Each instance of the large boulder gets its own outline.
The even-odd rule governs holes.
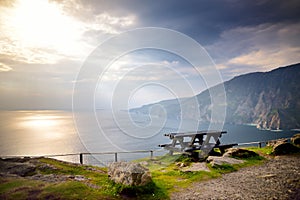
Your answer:
[[[288,142],[288,139],[284,138],[280,138],[282,139],[272,140],[271,140],[267,142],[267,146],[274,147],[274,146],[279,144]]]
[[[286,142],[281,142],[277,143],[277,144],[273,146],[273,153],[276,155],[283,155],[287,154],[300,152],[300,148],[299,148],[296,146],[290,143]]]
[[[116,183],[118,183],[129,186],[143,186],[151,182],[152,180],[151,175],[149,170],[138,163],[124,162],[115,162],[111,164],[110,164],[108,168],[108,174],[110,179]]]
[[[231,148],[229,149],[224,153],[223,157],[228,157],[243,158],[247,158],[259,156],[258,154],[253,151],[247,150],[248,149],[235,148]]]
[[[291,138],[291,143],[293,143],[295,145],[300,146],[300,133],[296,134]]]
[[[211,156],[210,155],[207,159],[207,163],[208,161],[211,165],[213,167],[222,166],[220,165],[227,164],[231,165],[236,164],[240,164],[244,162],[243,160],[239,160],[234,158],[228,157]]]

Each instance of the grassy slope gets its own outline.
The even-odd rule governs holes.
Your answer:
[[[188,187],[192,182],[205,180],[219,177],[224,173],[235,171],[242,167],[263,163],[264,157],[257,157],[245,160],[245,163],[237,165],[224,165],[218,168],[213,168],[209,165],[211,172],[200,171],[198,172],[182,172],[176,164],[178,160],[188,165],[190,163],[188,159],[183,159],[176,156],[167,156],[157,157],[152,160],[148,159],[138,160],[146,163],[152,174],[153,182],[145,187],[124,187],[109,180],[105,168],[101,168],[93,166],[86,166],[76,165],[69,163],[61,162],[56,160],[43,158],[39,159],[39,163],[51,166],[53,168],[39,168],[39,173],[44,175],[51,174],[62,176],[82,175],[86,179],[82,181],[78,181],[69,178],[65,181],[53,182],[49,182],[37,180],[30,180],[26,178],[10,177],[0,177],[0,199],[74,199],[120,199],[120,193],[126,193],[127,195],[135,191],[138,199],[167,199],[170,193],[180,188]],[[265,155],[269,153],[271,149],[265,148],[259,149],[257,148],[250,148]]]
[[[1,196],[10,199],[24,199],[32,197],[43,199],[47,198],[56,199],[60,198],[63,199],[99,199],[108,197],[112,198],[113,191],[111,191],[111,184],[107,177],[106,173],[104,173],[102,168],[92,167],[95,171],[87,170],[88,167],[86,166],[75,165],[58,161],[51,159],[42,158],[38,160],[41,162],[47,164],[53,167],[54,169],[45,168],[45,169],[39,170],[39,173],[46,175],[47,174],[53,174],[62,176],[65,175],[71,176],[74,175],[82,175],[88,179],[84,181],[76,181],[71,179],[67,179],[67,181],[51,182],[42,181],[38,180],[29,180],[25,178],[15,178],[17,177],[9,178],[0,178],[1,182],[0,188],[0,192]],[[95,185],[100,187],[100,189],[94,188],[88,185]]]

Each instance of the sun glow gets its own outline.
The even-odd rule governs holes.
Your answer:
[[[26,123],[27,126],[38,128],[42,128],[49,127],[57,125],[57,123],[55,121],[51,120],[37,119],[39,120],[34,120]]]
[[[22,47],[42,48],[46,48],[50,50],[55,50],[59,53],[66,54],[74,54],[75,47],[79,40],[81,33],[80,27],[74,19],[64,14],[61,8],[55,3],[50,3],[46,0],[19,0],[16,4],[9,19],[7,23],[11,26],[11,30],[13,33],[16,40],[20,42]]]
[[[116,16],[105,12],[101,12],[94,14],[94,9],[87,6],[83,2],[40,0],[14,0],[10,6],[0,6],[0,47],[1,53],[19,62],[31,64],[54,64],[64,59],[71,60],[83,60],[89,52],[99,43],[99,40],[105,40],[110,35],[117,34],[134,24],[135,20],[135,16],[131,14],[127,16]],[[0,72],[8,71],[11,69],[0,65]],[[70,9],[74,7],[77,10],[74,12]]]
[[[28,117],[23,121],[23,125],[28,127],[37,128],[43,128],[55,126],[59,125],[59,123],[56,117],[52,116],[40,116],[39,115],[32,117]]]
[[[23,129],[27,130],[31,133],[35,133],[39,134],[39,137],[42,137],[48,139],[57,139],[63,137],[64,134],[59,127],[60,127],[61,123],[58,116],[48,116],[36,115],[28,117],[22,118],[21,122],[19,124],[22,128]]]

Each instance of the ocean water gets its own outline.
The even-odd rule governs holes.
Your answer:
[[[37,110],[33,111],[0,111],[0,156],[36,156],[66,154],[89,152],[122,152],[140,150],[154,150],[154,155],[160,155],[166,153],[157,144],[170,143],[169,139],[162,134],[171,132],[176,132],[183,129],[178,121],[166,120],[158,118],[150,118],[147,116],[130,115],[126,112],[121,112],[113,114],[108,111],[99,110],[94,113],[83,112],[77,113],[73,113],[70,111]],[[259,130],[254,126],[240,125],[229,125],[225,124],[223,129],[228,132],[221,137],[221,143],[243,143],[257,141],[265,141],[274,139],[290,137],[297,132],[290,130],[277,131]],[[91,164],[104,164],[114,160],[114,154],[108,154],[104,155],[85,155],[84,159],[84,163]],[[144,153],[122,153],[118,154],[118,160],[129,160],[149,156],[149,152]],[[68,161],[79,162],[79,156],[64,156],[55,158]],[[188,122],[184,126],[191,127]],[[201,129],[201,125],[197,128]]]

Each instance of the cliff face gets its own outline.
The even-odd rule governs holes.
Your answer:
[[[269,129],[281,129],[300,128],[300,64],[293,65],[276,69],[269,72],[262,73],[260,72],[247,74],[236,77],[224,83],[227,101],[226,123],[243,124],[247,123],[256,124],[258,128]],[[210,98],[209,91],[207,90],[196,96],[199,106],[200,113],[195,114],[195,109],[190,102],[192,99],[185,99],[181,101],[176,101],[172,100],[168,101],[164,101],[162,105],[168,113],[168,117],[175,117],[177,118],[182,114],[181,116],[186,119],[199,119],[202,121],[210,121],[210,107],[211,103]],[[134,109],[132,110],[146,112],[151,105],[147,105],[143,107],[143,111],[140,109]],[[184,113],[180,113],[179,103],[181,106],[181,110],[184,110]],[[215,86],[216,88],[221,86]]]
[[[279,129],[300,128],[300,122],[300,64],[290,66],[276,69],[272,71],[264,73],[255,73],[243,75],[235,78],[225,83],[226,92],[228,105],[227,110],[227,116],[226,121],[228,122],[241,124],[242,123],[255,123],[259,128],[270,129]]]

